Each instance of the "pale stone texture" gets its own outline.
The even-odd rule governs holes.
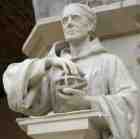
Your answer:
[[[88,1],[89,6],[93,7],[96,6],[102,5],[104,4],[108,4],[121,1],[126,1],[124,0],[33,0],[33,5],[35,13],[36,20],[37,20],[44,17],[53,16],[61,15],[61,11],[64,7],[66,5],[70,3],[77,2],[87,3]]]
[[[105,125],[99,122],[95,125],[97,130],[96,133],[100,136],[96,138],[109,139],[138,139],[139,123],[139,104],[138,106],[139,98],[139,92],[135,83],[132,79],[123,63],[118,56],[116,56],[107,52],[96,37],[89,41],[90,34],[89,33],[95,26],[90,18],[93,14],[93,10],[84,5],[76,4],[71,4],[64,10],[63,17],[67,17],[66,24],[63,23],[65,35],[69,45],[65,45],[58,52],[57,45],[53,46],[51,50],[47,56],[41,59],[37,58],[31,59],[27,59],[20,63],[11,64],[4,73],[3,79],[4,85],[7,95],[10,108],[16,111],[24,113],[28,115],[43,115],[47,114],[52,110],[56,113],[66,112],[84,109],[92,109],[93,111],[103,113],[110,116],[105,118]],[[71,86],[74,81],[79,83],[77,78],[83,79],[87,83],[85,88]],[[71,74],[74,78],[69,84],[69,78]],[[58,90],[58,81],[61,88]],[[83,20],[83,16],[86,17],[87,20]],[[75,18],[71,17],[75,14]],[[105,126],[104,130],[101,128]]]
[[[98,138],[98,135],[95,128],[93,128],[93,124],[90,123],[95,123],[98,121],[100,121],[105,122],[104,117],[108,117],[108,116],[101,113],[95,113],[94,111],[90,110],[82,110],[84,111],[79,111],[66,113],[49,115],[48,116],[34,117],[27,118],[21,119],[18,118],[17,121],[18,124],[27,134],[28,135],[34,139],[77,139],[94,139]]]

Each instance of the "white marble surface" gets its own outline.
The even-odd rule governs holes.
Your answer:
[[[108,117],[106,116],[108,115],[104,115],[101,113],[95,113],[94,111],[90,110],[84,110],[80,111],[70,112],[66,113],[62,113],[39,117],[25,118],[21,119],[17,119],[17,122],[19,125],[29,136],[34,138],[35,139],[72,139],[70,138],[77,139],[81,139],[85,138],[86,135],[89,136],[88,133],[89,130],[91,130],[89,119],[93,118],[95,122],[99,119],[103,121],[104,121],[104,116]],[[97,137],[96,136],[96,133],[94,129],[92,129],[93,136]]]

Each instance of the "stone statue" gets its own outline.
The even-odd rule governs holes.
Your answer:
[[[22,62],[9,65],[3,76],[4,87],[7,94],[8,101],[10,108],[16,111],[21,112],[27,115],[43,115],[47,114],[51,111],[58,112],[66,112],[74,110],[88,109],[92,109],[96,112],[102,112],[111,116],[106,119],[106,127],[103,129],[101,125],[96,127],[99,139],[138,139],[139,121],[139,109],[138,105],[139,97],[139,92],[134,82],[130,76],[122,61],[118,57],[107,52],[102,46],[95,34],[96,22],[96,15],[93,9],[91,10],[87,5],[75,3],[66,6],[63,11],[62,20],[66,42],[56,42],[47,56],[41,59],[36,58],[32,59],[27,59]],[[65,45],[58,52],[57,47],[59,45]]]

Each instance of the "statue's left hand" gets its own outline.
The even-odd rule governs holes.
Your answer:
[[[76,109],[79,108],[79,110],[82,109],[88,109],[90,108],[90,104],[88,100],[86,98],[86,94],[85,90],[76,89],[74,88],[75,89],[67,87],[65,88],[63,88],[61,92],[62,93],[58,93],[59,98],[62,100],[68,105],[75,107]]]

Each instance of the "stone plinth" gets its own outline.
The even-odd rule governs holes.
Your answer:
[[[105,119],[104,119],[106,115],[104,115],[100,113],[95,113],[94,111],[90,110],[85,110],[83,111],[78,111],[66,113],[57,114],[46,116],[30,118],[17,119],[17,122],[20,127],[31,137],[35,139],[82,139],[86,137],[86,135],[89,139],[91,135],[93,139],[93,137],[96,139],[98,135],[96,131],[93,127],[94,123],[96,124],[96,122],[100,121],[102,124],[105,123]]]

